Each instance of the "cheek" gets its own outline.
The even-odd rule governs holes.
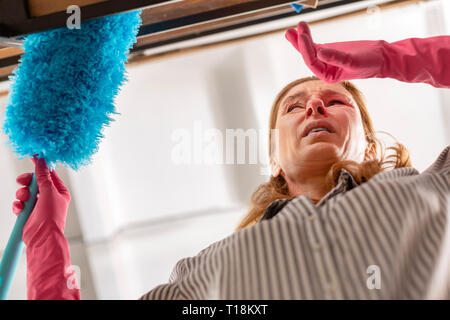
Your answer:
[[[278,151],[280,155],[287,156],[292,150],[296,148],[297,142],[296,143],[297,137],[297,127],[292,120],[290,123],[289,121],[285,121],[277,126],[278,131],[278,140],[276,137],[276,133],[271,135],[276,139],[275,144],[279,146]]]
[[[278,128],[278,135],[276,143],[279,147],[278,150],[280,154],[285,154],[288,149],[288,148],[290,141],[290,136],[288,128],[282,126]]]
[[[365,136],[364,127],[362,121],[362,120],[359,115],[359,113],[349,120],[349,124],[352,130],[352,132],[353,138],[357,140],[357,141],[364,140]]]
[[[347,150],[350,154],[354,154],[355,160],[362,160],[358,157],[362,154],[365,149],[366,143],[364,128],[362,121],[358,113],[352,117],[348,119],[348,128],[349,128],[348,132],[350,141],[349,146],[349,150]]]
[[[358,140],[361,135],[364,136],[364,132],[362,122],[359,114],[353,111],[349,110],[350,111],[343,111],[337,114],[336,115],[336,121],[342,132],[342,136],[351,139],[356,139]]]

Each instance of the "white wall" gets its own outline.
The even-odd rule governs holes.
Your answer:
[[[150,63],[128,66],[129,80],[117,99],[117,109],[121,114],[105,133],[106,137],[92,165],[76,173],[58,168],[73,196],[66,233],[71,243],[72,263],[80,266],[83,298],[134,299],[161,283],[166,282],[176,261],[185,256],[193,255],[213,242],[230,234],[244,213],[246,203],[255,187],[268,178],[260,173],[263,164],[216,165],[196,164],[176,165],[171,155],[178,142],[172,139],[174,133],[183,128],[192,135],[216,127],[225,137],[225,129],[256,129],[266,133],[270,107],[275,96],[284,85],[297,78],[310,75],[300,56],[285,39],[283,32],[265,37]],[[353,81],[365,94],[376,129],[391,133],[411,151],[414,166],[421,171],[432,163],[450,140],[449,122],[450,118],[450,99],[448,91],[421,84],[406,84],[392,79],[370,79]],[[316,43],[366,39],[383,39],[389,41],[448,33],[450,29],[450,15],[442,16],[433,2],[383,11],[377,16],[361,16],[310,26]],[[18,161],[2,143],[0,153],[0,235],[0,248],[4,248],[14,221],[11,209],[16,187],[14,180],[19,173],[32,171],[27,160]],[[25,298],[24,259],[15,281],[11,298]],[[258,141],[261,154],[265,155],[267,139],[264,135]],[[448,1],[435,1],[446,8],[443,12],[450,13]],[[204,145],[214,147],[211,141],[203,141]]]

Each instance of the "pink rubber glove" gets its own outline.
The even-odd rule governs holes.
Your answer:
[[[27,264],[27,295],[29,300],[80,300],[80,292],[74,272],[71,267],[69,248],[64,232],[67,212],[71,196],[68,190],[55,171],[49,171],[44,159],[34,159],[36,179],[39,190],[37,202],[24,227],[23,234],[23,240],[26,246]],[[25,187],[19,189],[16,193],[17,200],[13,204],[13,211],[17,216],[24,207],[24,203],[29,197],[29,190],[27,186],[31,183],[32,173],[26,173],[17,177],[17,182]]]
[[[296,29],[288,29],[285,34],[288,41],[301,53],[306,64],[317,77],[329,83],[333,83],[345,80],[372,78],[391,78],[410,83],[426,83],[439,88],[450,88],[450,36],[440,36],[425,38],[411,38],[391,43],[381,40],[368,40],[317,44],[313,42],[308,25],[304,22],[300,22]]]

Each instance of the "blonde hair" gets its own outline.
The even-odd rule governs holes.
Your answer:
[[[330,167],[326,177],[326,184],[329,191],[336,186],[340,171],[345,168],[351,174],[359,185],[367,181],[376,174],[389,168],[412,167],[409,152],[403,144],[397,142],[392,146],[386,149],[381,143],[376,136],[372,121],[367,109],[365,100],[363,95],[357,87],[348,81],[339,82],[353,97],[359,108],[368,147],[373,148],[376,152],[369,153],[369,159],[361,163],[349,160],[338,161]],[[252,225],[259,221],[267,207],[275,200],[285,198],[291,198],[287,184],[280,173],[277,177],[271,176],[268,182],[259,185],[251,196],[249,211],[236,228],[236,231]],[[305,82],[315,80],[321,80],[313,76],[303,78],[293,81],[287,85],[278,93],[272,106],[269,123],[269,156],[271,156],[272,147],[271,142],[272,138],[271,133],[271,129],[275,129],[280,101],[291,88]],[[391,150],[392,154],[387,155],[386,150]]]

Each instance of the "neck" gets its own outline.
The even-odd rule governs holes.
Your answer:
[[[317,204],[324,195],[329,191],[326,185],[326,176],[329,170],[330,166],[319,168],[306,168],[298,170],[295,175],[291,176],[283,175],[287,183],[289,190],[291,196],[307,195],[313,202],[313,203]]]

